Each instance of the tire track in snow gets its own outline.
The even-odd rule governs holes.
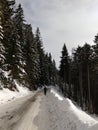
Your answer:
[[[38,102],[40,102],[39,99],[40,101],[39,97],[40,93],[38,93],[34,95],[32,96],[33,95],[29,95],[25,97],[19,99],[8,104],[6,104],[0,108],[1,112],[0,110],[0,130],[32,130],[33,128],[34,127],[35,127],[33,123],[33,120],[38,113],[40,103]]]

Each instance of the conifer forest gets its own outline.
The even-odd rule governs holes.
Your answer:
[[[37,27],[35,32],[33,32],[32,26],[26,22],[23,9],[20,3],[17,7],[15,0],[0,0],[0,83],[4,88],[8,88],[13,91],[16,89],[15,82],[16,81],[20,84],[24,85],[32,91],[39,89],[37,88],[42,88],[42,86],[47,85],[47,86],[52,85],[59,88],[63,95],[71,99],[76,103],[84,110],[90,112],[88,113],[93,113],[98,114],[98,35],[97,33],[94,37],[94,45],[90,45],[89,43],[86,43],[82,46],[79,45],[78,47],[73,49],[71,54],[70,56],[66,45],[65,43],[63,46],[61,52],[60,63],[59,68],[56,67],[56,63],[54,59],[52,57],[51,53],[46,52],[44,48],[44,44],[42,39],[41,34],[39,27]]]

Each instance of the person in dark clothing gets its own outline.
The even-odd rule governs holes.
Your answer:
[[[44,88],[44,95],[46,95],[47,91],[46,85]]]

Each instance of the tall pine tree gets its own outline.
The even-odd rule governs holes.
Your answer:
[[[69,81],[69,58],[67,49],[65,43],[62,49],[62,54],[60,64],[60,68],[59,72],[62,82],[64,83],[64,93],[67,93],[65,91],[67,91],[67,85]]]
[[[16,70],[15,75],[16,75],[15,78],[18,79],[19,82],[25,84],[26,73],[24,69],[26,64],[24,52],[24,49],[25,51],[24,47],[26,43],[25,42],[25,38],[24,34],[25,32],[24,15],[23,10],[21,6],[21,4],[19,4],[17,10],[16,8],[15,14],[13,18],[14,25],[15,35],[14,35],[16,38],[16,42],[14,50],[15,64],[17,66],[14,66],[14,70]]]
[[[30,89],[37,89],[37,86],[38,84],[40,71],[39,66],[39,56],[36,41],[35,43],[34,33],[33,35],[31,25],[24,25],[26,26],[25,33],[25,44],[24,48],[25,52],[25,57],[26,63],[25,70],[27,74],[27,78]]]
[[[36,42],[39,55],[39,65],[40,69],[39,82],[39,86],[46,84],[45,83],[45,79],[46,81],[45,76],[45,63],[44,65],[45,61],[44,63],[45,59],[45,54],[44,53],[43,46],[41,36],[39,29],[40,28],[37,28],[35,36],[35,42]]]
[[[12,55],[13,41],[13,23],[12,18],[14,11],[13,9],[15,2],[14,0],[1,0],[0,6],[1,10],[1,21],[0,19],[2,29],[3,31],[3,36],[2,43],[4,47],[5,50],[4,55],[5,58],[4,63],[4,70],[6,71],[10,71],[9,80],[10,81],[12,82],[11,67],[12,69],[11,64]],[[12,88],[11,86],[8,87]]]

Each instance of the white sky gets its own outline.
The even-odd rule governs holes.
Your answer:
[[[65,42],[69,52],[70,54],[73,47],[77,47],[78,45],[82,45],[86,42],[92,44],[94,39],[94,37],[98,32],[98,0],[15,0],[22,4],[24,11],[25,17],[28,23],[32,24],[33,29],[35,32],[35,28],[38,27],[40,28],[41,33],[44,45],[46,51],[51,52],[54,59],[56,60],[57,66],[59,66],[60,57],[63,44],[64,44]]]

